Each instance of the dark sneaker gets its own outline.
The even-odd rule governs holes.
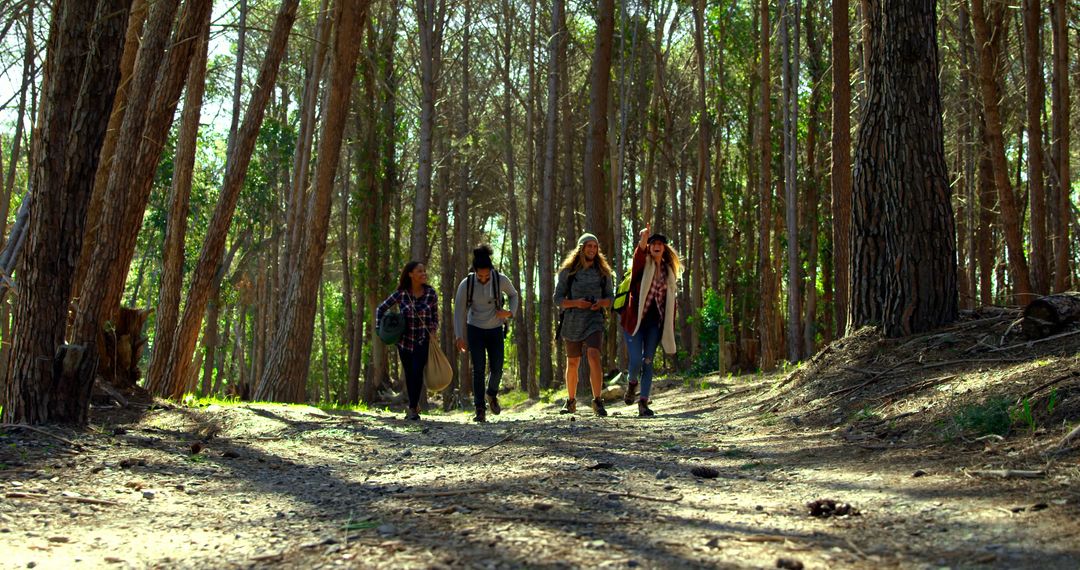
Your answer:
[[[656,414],[648,407],[648,402],[641,398],[638,402],[638,413],[639,417],[652,417]]]
[[[601,398],[595,398],[592,402],[592,407],[595,413],[599,417],[606,417],[608,414]]]
[[[420,421],[421,419],[418,409],[414,408],[408,408],[407,410],[405,419],[411,421]]]
[[[476,413],[473,419],[474,422],[481,423],[486,423],[486,410],[482,407],[476,408]]]
[[[627,405],[631,405],[634,403],[637,393],[638,382],[629,382],[624,397],[624,403]]]
[[[501,412],[501,407],[499,403],[496,395],[487,394],[486,398],[491,410],[494,415],[499,415]]]
[[[568,399],[565,404],[563,408],[558,412],[561,414],[572,414],[576,412],[576,399]]]

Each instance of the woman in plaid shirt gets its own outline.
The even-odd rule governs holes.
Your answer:
[[[397,344],[401,362],[405,373],[409,404],[405,420],[420,421],[419,402],[424,386],[424,371],[428,356],[429,338],[436,332],[438,325],[438,304],[436,290],[427,284],[426,266],[417,261],[411,261],[403,268],[397,289],[378,306],[376,313],[376,330],[385,313],[394,305],[398,305],[406,323],[406,330]]]
[[[667,237],[659,233],[650,235],[647,227],[640,232],[640,241],[634,252],[631,271],[631,279],[626,309],[621,314],[621,325],[626,336],[629,358],[629,382],[623,401],[630,406],[634,401],[640,379],[640,396],[637,401],[639,416],[650,417],[655,414],[648,406],[653,376],[653,357],[659,343],[667,354],[675,354],[675,342],[674,329],[677,280],[682,268],[678,255],[668,244]]]

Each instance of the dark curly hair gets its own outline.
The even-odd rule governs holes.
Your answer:
[[[492,257],[494,252],[488,244],[481,244],[473,250],[472,269],[474,271],[481,269],[493,269]]]

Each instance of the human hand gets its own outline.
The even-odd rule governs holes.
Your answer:
[[[455,342],[456,349],[460,352],[467,352],[467,345],[465,341],[461,338],[457,338]]]
[[[513,313],[507,310],[497,310],[496,313],[497,318],[503,319],[507,319],[513,316]]]

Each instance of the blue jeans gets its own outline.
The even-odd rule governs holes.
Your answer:
[[[485,356],[490,362],[490,372],[486,394],[497,396],[503,371],[504,359],[504,328],[500,326],[490,329],[486,329],[467,324],[467,340],[471,359],[474,402],[476,408],[485,407],[485,389],[484,385],[485,375]]]
[[[640,398],[648,400],[654,373],[653,358],[661,337],[660,323],[651,324],[643,322],[636,334],[632,335],[624,332],[626,338],[629,358],[629,382],[640,382]]]

